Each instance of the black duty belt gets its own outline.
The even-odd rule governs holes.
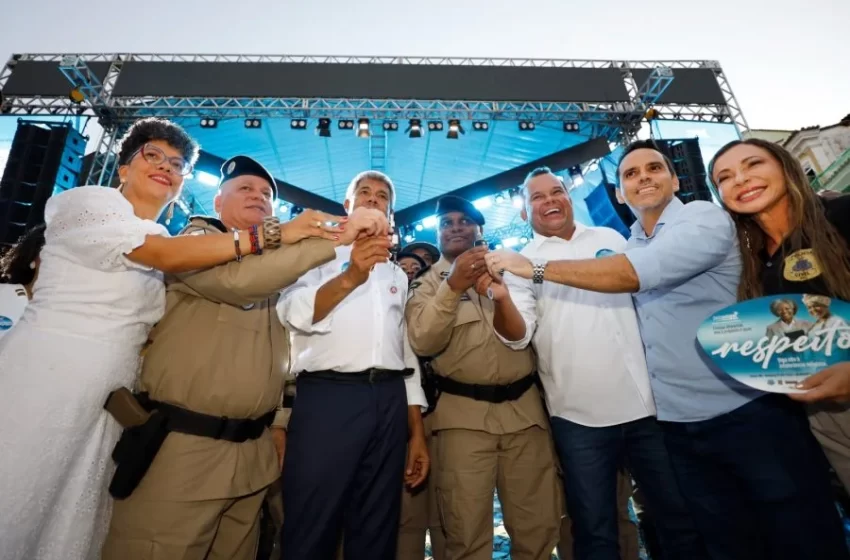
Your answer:
[[[441,392],[465,397],[480,401],[484,401],[492,403],[500,403],[517,400],[534,385],[538,375],[534,372],[516,381],[505,385],[484,385],[464,383],[445,377],[437,375],[435,379],[437,387]]]
[[[169,431],[240,443],[245,441],[258,439],[273,421],[276,411],[271,411],[256,419],[235,419],[204,414],[150,399],[147,393],[140,393],[135,396],[143,408],[149,411],[158,410],[166,416],[166,429]]]
[[[408,368],[401,370],[395,370],[379,368],[370,368],[366,370],[354,372],[342,372],[331,370],[305,371],[300,373],[299,377],[311,378],[346,383],[359,383],[372,384],[405,377],[413,374],[415,370]]]

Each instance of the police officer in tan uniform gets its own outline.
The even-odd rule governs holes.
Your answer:
[[[446,557],[455,560],[490,560],[492,553],[493,525],[493,492],[497,489],[502,506],[506,528],[511,538],[511,557],[517,560],[548,560],[558,541],[562,506],[554,454],[546,413],[535,381],[533,353],[529,350],[512,351],[497,338],[492,325],[494,306],[485,293],[477,293],[474,287],[483,285],[485,247],[473,247],[481,235],[484,218],[467,200],[447,195],[437,202],[439,246],[443,257],[413,282],[406,309],[409,338],[415,352],[430,358],[441,394],[433,415],[433,437],[438,459],[431,482],[436,485],[437,502],[446,535]]]
[[[287,415],[281,407],[284,372],[288,369],[289,343],[287,334],[274,312],[279,290],[296,281],[305,272],[335,258],[335,246],[352,241],[359,230],[375,229],[383,217],[368,212],[349,217],[345,232],[326,224],[338,218],[310,209],[280,228],[282,248],[209,269],[167,278],[167,306],[165,316],[151,333],[140,378],[138,400],[146,409],[167,415],[168,433],[137,487],[127,498],[116,500],[110,529],[103,551],[103,560],[199,560],[206,559],[253,560],[256,555],[260,509],[269,486],[281,476]],[[225,161],[215,207],[221,219],[194,217],[182,234],[201,235],[260,225],[272,212],[272,203],[277,194],[274,179],[259,163],[242,155]]]

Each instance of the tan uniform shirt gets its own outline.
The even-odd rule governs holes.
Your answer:
[[[167,277],[166,314],[151,333],[149,346],[145,353],[138,390],[149,392],[151,398],[201,413],[238,419],[255,418],[277,409],[276,425],[285,425],[289,415],[281,409],[284,377],[289,367],[289,336],[277,318],[275,310],[279,290],[295,282],[304,272],[335,258],[334,246],[329,240],[309,239],[300,242],[205,270]],[[238,497],[260,490],[279,477],[277,458],[270,435],[267,431],[259,439],[238,443],[177,433],[169,435],[138,489],[142,493],[149,491],[180,501]],[[183,234],[220,233],[213,221],[194,218]]]
[[[517,381],[534,370],[534,358],[530,347],[519,351],[511,350],[498,339],[493,328],[494,303],[485,297],[481,297],[472,289],[461,295],[453,292],[445,281],[451,266],[448,261],[442,258],[413,282],[405,312],[411,346],[418,355],[433,358],[432,367],[438,375],[448,377],[460,382],[487,385],[502,385]],[[517,400],[496,404],[443,393],[433,414],[433,430],[462,429],[478,430],[493,434],[514,433],[533,426],[549,429],[538,388],[534,386]]]

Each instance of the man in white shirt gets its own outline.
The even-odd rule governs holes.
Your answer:
[[[505,273],[504,284],[494,281],[489,286],[496,303],[494,326],[501,339],[516,349],[534,343],[556,446],[563,467],[567,505],[573,524],[575,558],[582,560],[618,560],[617,511],[617,470],[625,465],[642,488],[657,529],[664,556],[668,559],[694,560],[705,555],[679,491],[660,430],[655,419],[655,408],[637,319],[630,295],[592,292],[539,281],[527,280]],[[571,201],[562,180],[545,167],[531,172],[522,189],[525,202],[522,217],[531,222],[535,237],[521,253],[533,260],[594,258],[625,250],[626,240],[609,228],[587,227],[574,222]]]
[[[356,241],[351,248],[338,247],[336,259],[311,271],[283,292],[276,311],[292,337],[292,371],[297,377],[296,396],[289,425],[282,483],[285,516],[282,534],[282,557],[288,560],[332,560],[341,532],[344,536],[345,559],[394,560],[396,553],[402,485],[419,486],[427,476],[429,464],[421,413],[428,405],[421,385],[418,361],[409,345],[403,313],[409,282],[402,268],[389,261],[390,239],[367,238]],[[382,173],[370,171],[359,174],[350,184],[343,204],[349,213],[362,206],[391,214],[395,193],[391,180]]]

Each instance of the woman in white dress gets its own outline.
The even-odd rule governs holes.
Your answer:
[[[19,320],[32,296],[32,289],[37,276],[40,251],[44,243],[44,226],[40,225],[30,229],[25,235],[0,258],[0,305],[0,339],[2,339]]]
[[[18,325],[0,343],[0,560],[98,559],[111,508],[107,487],[114,467],[110,457],[121,429],[103,408],[108,393],[122,386],[133,387],[141,355],[149,330],[164,314],[165,292],[160,271],[179,272],[205,268],[233,260],[239,255],[260,251],[263,245],[263,231],[256,228],[236,234],[168,237],[166,230],[154,221],[168,203],[175,199],[198,154],[197,144],[178,126],[160,119],[139,120],[124,137],[119,155],[121,188],[77,187],[50,198],[45,209],[46,239],[33,298]],[[342,230],[323,225],[337,218],[310,211],[312,229],[296,219],[282,228],[296,230],[286,238],[290,243],[307,236],[336,237]],[[387,225],[371,215],[361,220],[349,219],[344,237],[354,237],[357,230],[369,234],[386,233]]]

